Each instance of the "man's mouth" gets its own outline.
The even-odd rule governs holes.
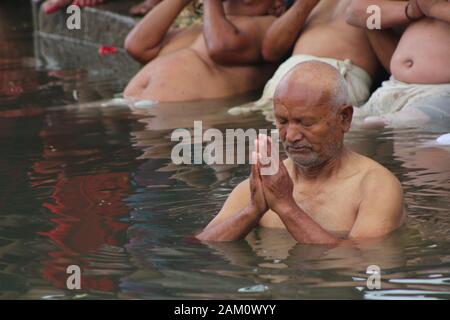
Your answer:
[[[296,147],[288,147],[288,152],[293,153],[291,152],[296,153],[302,153],[311,151],[311,148],[306,146],[300,146]]]

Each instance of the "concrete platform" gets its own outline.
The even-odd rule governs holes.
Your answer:
[[[69,30],[66,25],[66,21],[69,16],[64,9],[51,14],[46,14],[41,8],[41,2],[32,1],[35,30],[42,34],[48,34],[61,36],[67,40],[72,40],[74,39],[97,44],[101,44],[122,47],[125,37],[134,26],[138,20],[128,14],[129,8],[134,4],[139,3],[139,0],[110,0],[105,4],[94,7],[81,8],[81,30]]]
[[[69,69],[82,68],[98,75],[107,73],[110,77],[112,72],[126,81],[130,78],[140,69],[141,65],[128,56],[123,48],[124,39],[137,22],[138,20],[128,14],[129,8],[140,0],[112,0],[105,4],[95,7],[81,8],[81,30],[69,30],[66,25],[67,18],[71,15],[62,10],[51,14],[46,14],[42,9],[42,1],[32,0],[33,14],[33,22],[35,33],[35,51],[41,64],[53,68]],[[113,46],[118,48],[117,54],[103,56],[99,55],[98,50],[102,45]]]

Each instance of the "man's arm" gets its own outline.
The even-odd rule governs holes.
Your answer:
[[[307,18],[319,1],[320,0],[297,0],[286,13],[285,13],[274,22],[270,27],[264,39],[262,47],[262,55],[266,61],[276,62],[283,58],[293,46],[298,38],[302,28],[304,25]]]
[[[321,244],[334,245],[338,244],[341,240],[324,229],[304,212],[295,202],[292,202],[284,206],[278,206],[277,209],[272,208],[278,215],[283,222],[290,233],[299,243],[310,244]]]
[[[255,19],[241,17],[238,23],[234,23],[227,18],[224,11],[222,0],[205,0],[204,5],[204,16],[203,31],[210,57],[218,64],[253,64],[262,62],[261,47],[263,37],[266,30],[263,26],[257,23]],[[270,17],[264,17],[267,19],[273,19]]]
[[[390,63],[393,55],[397,47],[400,37],[392,30],[366,30],[367,37],[370,43],[372,48],[378,59],[385,69],[390,73]]]
[[[400,182],[389,172],[384,168],[379,170],[373,171],[367,174],[362,183],[361,189],[363,198],[360,205],[355,223],[349,235],[349,239],[368,238],[375,238],[383,236],[395,230],[404,222],[405,214],[403,204],[403,192]]]
[[[256,227],[261,217],[258,214],[254,208],[250,206],[247,206],[237,213],[229,216],[219,223],[210,223],[201,233],[196,236],[197,239],[204,241],[233,241],[245,238],[250,231],[255,227]],[[223,215],[223,212],[219,213]]]
[[[135,59],[142,63],[146,63],[156,57],[161,48],[164,41],[167,41],[168,31],[176,18],[186,5],[193,0],[163,0],[141,20],[127,36],[124,46],[127,52]]]
[[[426,16],[440,20],[445,22],[450,23],[450,1],[446,0],[416,0],[421,10]]]
[[[250,178],[239,184],[232,192],[226,201],[222,209],[219,213],[196,238],[205,241],[232,241],[242,239],[256,226],[263,215],[267,212],[268,208],[262,189],[262,183],[258,173],[257,165],[252,165],[252,173]]]
[[[365,28],[367,27],[367,21],[372,13],[366,11],[370,5],[375,5],[380,8],[381,22],[381,28],[384,29],[391,28],[396,26],[407,25],[410,21],[405,12],[407,5],[408,7],[408,14],[410,18],[417,19],[423,16],[419,9],[415,5],[415,3],[408,5],[408,1],[371,0],[370,0],[352,0],[346,11],[346,22],[354,26]]]

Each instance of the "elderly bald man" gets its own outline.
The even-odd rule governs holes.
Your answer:
[[[403,192],[400,183],[392,173],[376,162],[346,148],[343,143],[344,136],[350,127],[354,108],[347,103],[347,91],[345,81],[336,69],[324,62],[302,62],[286,75],[277,87],[274,98],[274,110],[277,128],[288,158],[280,163],[276,175],[261,175],[262,162],[257,160],[252,166],[251,176],[236,187],[229,196],[220,212],[196,238],[205,241],[230,241],[242,239],[256,226],[271,228],[286,228],[299,243],[336,244],[347,240],[382,237],[401,226],[406,216],[403,207]],[[257,143],[260,151],[265,147],[270,148],[271,138],[259,136]]]

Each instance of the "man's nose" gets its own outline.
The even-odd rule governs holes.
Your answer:
[[[304,136],[299,127],[294,125],[289,125],[286,132],[286,140],[289,142],[294,143],[294,142],[302,140],[304,137]]]

